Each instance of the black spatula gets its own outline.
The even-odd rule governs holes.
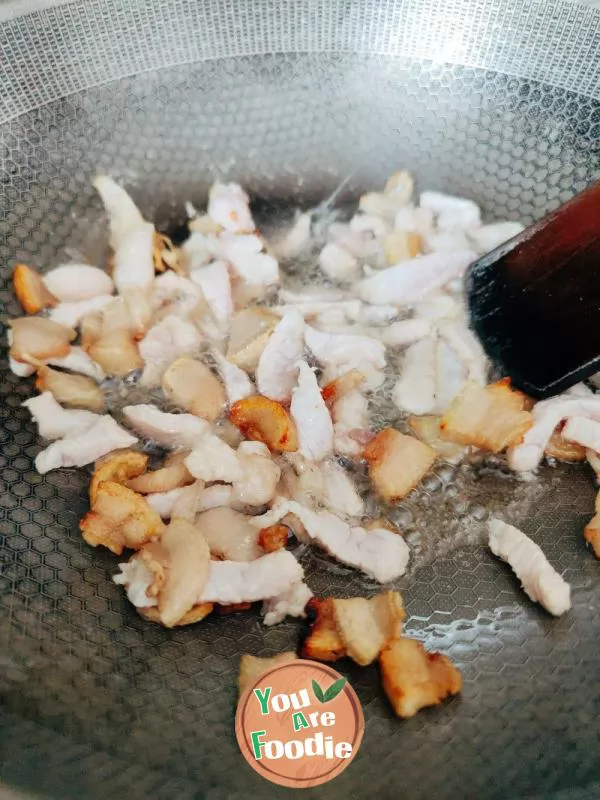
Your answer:
[[[600,181],[535,225],[474,263],[467,274],[466,287],[472,327],[494,365],[518,387],[534,397],[543,398],[561,391],[600,370]]]

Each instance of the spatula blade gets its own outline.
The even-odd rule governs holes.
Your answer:
[[[600,181],[554,212],[473,264],[466,275],[466,289],[471,325],[492,362],[504,376],[509,376],[515,386],[537,398],[544,398],[562,391],[600,370]]]

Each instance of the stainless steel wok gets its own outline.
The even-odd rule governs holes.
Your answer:
[[[600,12],[581,3],[558,0],[284,0],[205,0],[76,0],[0,4],[0,233],[1,297],[5,317],[20,313],[10,289],[10,267],[18,260],[49,268],[67,255],[102,256],[106,229],[90,180],[99,169],[124,182],[147,215],[167,231],[184,220],[183,200],[202,202],[215,175],[242,181],[266,212],[318,201],[350,174],[343,197],[350,200],[400,167],[410,167],[420,185],[474,197],[488,216],[532,221],[598,177],[600,149]],[[410,523],[422,549],[419,570],[400,583],[408,610],[408,631],[456,660],[466,677],[462,698],[403,723],[391,716],[375,670],[342,666],[360,696],[367,722],[364,744],[352,766],[332,783],[304,793],[314,798],[592,798],[600,794],[600,567],[583,543],[582,527],[593,512],[594,483],[587,468],[547,466],[536,490],[487,472],[469,480],[469,490],[439,481],[420,494],[429,510]],[[183,630],[165,631],[140,619],[110,578],[117,559],[84,545],[76,524],[87,506],[85,473],[61,470],[40,478],[32,465],[40,444],[23,403],[33,388],[10,373],[3,354],[0,384],[0,605],[0,778],[7,784],[53,798],[284,798],[293,792],[264,783],[243,761],[234,739],[235,677],[241,652],[267,655],[294,646],[299,626],[288,622],[267,631],[253,615],[212,619]],[[574,609],[560,620],[551,619],[522,595],[512,574],[478,543],[477,521],[485,511],[510,505],[515,518],[572,584]],[[341,595],[368,591],[359,576],[346,571],[333,572],[314,557],[308,567],[312,589]]]

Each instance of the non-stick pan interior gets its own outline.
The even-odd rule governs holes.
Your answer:
[[[146,216],[171,231],[183,222],[185,199],[201,205],[214,177],[237,179],[257,198],[261,215],[283,214],[321,199],[347,177],[342,199],[351,200],[402,166],[413,171],[421,188],[435,188],[475,198],[489,217],[532,221],[597,178],[600,119],[598,66],[589,60],[590,42],[600,34],[600,14],[571,3],[539,2],[517,10],[513,2],[299,2],[220,4],[95,2],[91,0],[7,20],[1,29],[8,90],[0,101],[1,194],[0,219],[1,300],[5,317],[20,313],[10,288],[10,267],[19,260],[47,268],[72,255],[98,260],[105,255],[106,223],[89,181],[100,170],[125,183]],[[418,567],[399,583],[408,612],[407,631],[454,658],[466,677],[462,698],[403,723],[392,716],[374,667],[360,670],[341,663],[363,705],[367,724],[363,746],[352,766],[332,783],[306,792],[309,797],[503,798],[512,797],[592,797],[600,790],[598,678],[600,670],[600,568],[583,543],[582,528],[593,512],[594,484],[584,467],[547,466],[532,486],[494,469],[431,482],[403,512]],[[235,681],[240,653],[267,655],[294,647],[300,627],[293,622],[265,629],[256,613],[208,620],[186,629],[165,631],[141,619],[110,579],[118,559],[84,544],[77,525],[87,506],[87,475],[74,469],[37,476],[32,462],[41,445],[22,402],[32,393],[32,384],[13,376],[1,358],[0,538],[0,595],[1,779],[47,797],[211,798],[286,797],[292,792],[263,782],[244,762],[234,739]],[[536,540],[572,586],[574,609],[557,621],[529,603],[509,570],[495,560],[482,544],[485,515],[499,509]],[[374,588],[355,574],[311,554],[304,562],[311,588],[317,593],[366,594]]]

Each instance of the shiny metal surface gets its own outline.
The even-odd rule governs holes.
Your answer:
[[[47,269],[74,252],[95,257],[102,253],[106,230],[89,178],[100,169],[125,182],[147,216],[166,226],[184,219],[183,200],[201,203],[214,176],[239,179],[270,208],[314,202],[350,174],[346,198],[378,184],[395,168],[409,166],[421,186],[461,193],[480,201],[487,216],[532,221],[599,176],[600,101],[600,13],[580,3],[500,0],[391,0],[377,4],[356,0],[219,3],[86,1],[61,3],[29,15],[15,15],[15,3],[0,6],[3,69],[0,108],[1,205],[0,210],[0,298],[7,316],[19,313],[9,286],[10,265],[21,259]],[[409,614],[407,630],[454,658],[466,676],[463,698],[404,723],[392,718],[374,670],[343,665],[364,706],[367,728],[361,752],[349,770],[329,785],[305,792],[307,797],[588,798],[600,789],[598,692],[600,623],[600,567],[583,545],[582,527],[593,511],[594,486],[584,467],[545,467],[541,483],[533,489],[495,475],[422,489],[410,531],[422,550],[417,571],[400,582]],[[0,722],[0,774],[5,782],[51,797],[208,798],[287,797],[291,792],[269,786],[245,766],[234,741],[235,678],[239,653],[270,654],[295,645],[299,626],[289,622],[266,631],[255,616],[226,617],[169,633],[142,621],[109,579],[117,560],[82,543],[76,524],[86,507],[86,476],[78,470],[36,475],[32,462],[41,445],[21,403],[32,391],[31,383],[15,378],[1,361],[0,524],[0,685],[4,710]],[[573,586],[574,609],[555,621],[526,601],[511,574],[481,547],[480,505],[505,511],[531,534]],[[354,573],[330,567],[314,554],[306,564],[312,589],[337,594],[366,593],[372,588]]]

